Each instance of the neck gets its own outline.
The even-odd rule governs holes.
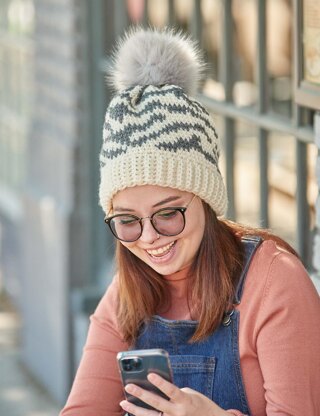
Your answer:
[[[188,280],[190,268],[190,266],[178,271],[178,272],[168,275],[163,276],[167,284],[168,289],[170,293],[171,302],[169,308],[165,307],[164,309],[159,311],[160,315],[165,318],[170,319],[191,319],[188,301]]]
[[[189,266],[183,269],[176,272],[175,273],[163,276],[164,279],[169,282],[174,282],[182,280],[186,280],[188,277],[188,275],[190,268]]]

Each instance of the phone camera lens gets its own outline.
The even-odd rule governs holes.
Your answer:
[[[134,371],[140,371],[142,368],[142,361],[140,358],[136,357],[128,359],[123,359],[122,362],[122,366],[123,370],[127,372]]]
[[[133,367],[134,371],[136,371],[140,370],[142,367],[142,362],[140,358],[133,358],[132,361],[132,369]]]
[[[130,371],[132,370],[131,361],[130,359],[124,359],[126,360],[122,360],[122,367],[124,371]]]

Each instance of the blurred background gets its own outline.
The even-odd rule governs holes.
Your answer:
[[[320,206],[317,201],[320,172],[317,161],[320,138],[320,32],[320,4],[315,0],[1,0],[0,5],[0,400],[0,414],[8,416],[56,416],[68,394],[86,336],[89,317],[113,276],[113,240],[107,232],[98,203],[99,160],[104,112],[112,94],[104,82],[114,41],[131,25],[160,27],[171,26],[194,36],[204,50],[208,66],[198,97],[212,113],[222,144],[221,168],[228,188],[229,204],[228,217],[250,225],[268,227],[291,243],[299,253],[319,288],[320,250],[319,236]],[[301,74],[313,91],[301,101],[297,99]],[[308,26],[314,28],[307,46],[304,35]],[[302,43],[309,55],[302,53]]]

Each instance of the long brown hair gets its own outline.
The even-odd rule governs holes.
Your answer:
[[[280,238],[263,229],[250,228],[227,220],[219,220],[209,205],[203,202],[206,225],[202,241],[197,254],[190,269],[188,283],[188,304],[193,306],[189,309],[197,316],[198,324],[196,331],[190,341],[193,342],[202,340],[212,333],[219,325],[225,312],[232,302],[244,259],[243,249],[241,243],[241,238],[245,235],[257,235],[265,239],[271,239],[288,251],[297,255],[291,246]],[[118,267],[119,289],[118,320],[120,327],[125,339],[129,344],[133,344],[138,334],[139,329],[142,323],[147,321],[164,305],[171,306],[165,279],[132,253],[118,241],[117,244],[116,257]]]

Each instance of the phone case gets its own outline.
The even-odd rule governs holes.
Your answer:
[[[146,390],[151,391],[168,400],[168,397],[147,380],[147,375],[152,372],[159,375],[168,381],[172,383],[172,372],[170,364],[169,355],[166,350],[158,349],[150,349],[148,350],[134,350],[123,352],[119,352],[117,356],[118,365],[122,380],[124,386],[130,383],[135,384]],[[138,406],[148,409],[153,409],[152,407],[126,392],[124,392],[128,401]]]

